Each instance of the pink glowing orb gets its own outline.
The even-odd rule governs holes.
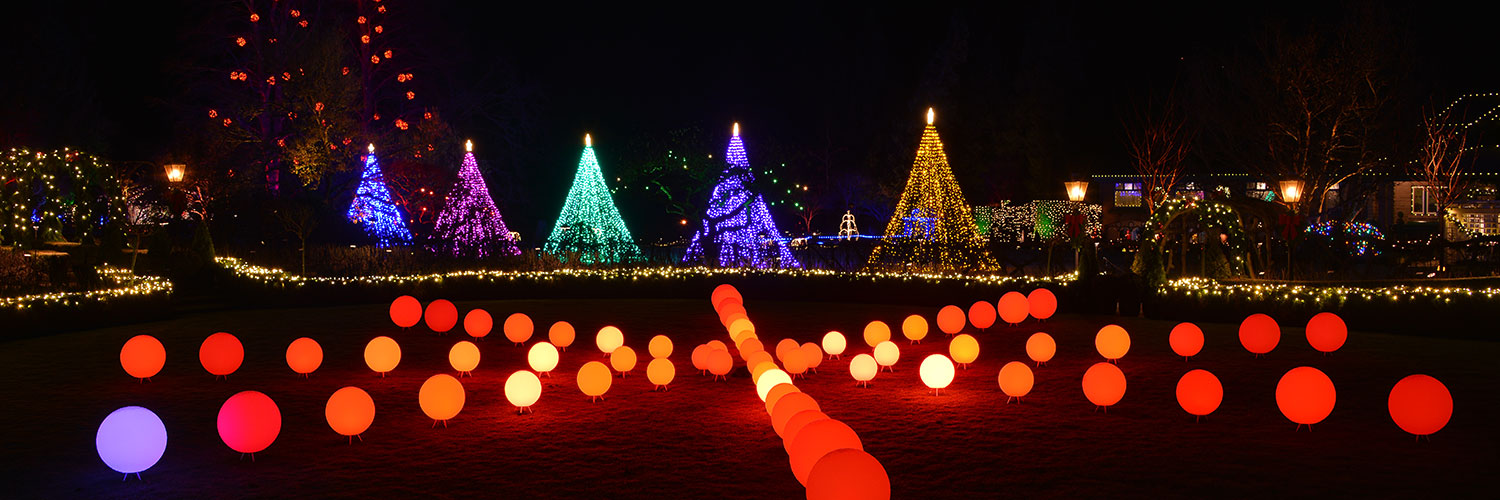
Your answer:
[[[281,415],[278,407],[267,395],[256,391],[243,391],[232,396],[222,405],[217,417],[217,429],[222,441],[232,449],[241,453],[256,453],[266,449],[275,441],[281,429]]]

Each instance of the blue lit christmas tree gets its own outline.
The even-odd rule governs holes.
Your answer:
[[[466,153],[459,171],[457,180],[446,196],[446,202],[435,224],[430,248],[435,251],[463,257],[485,257],[491,255],[515,256],[520,253],[491,196],[472,152],[472,141],[467,141]]]
[[[784,241],[771,216],[763,197],[749,188],[753,175],[736,122],[726,154],[728,163],[712,193],[704,218],[702,228],[694,234],[683,261],[690,263],[716,264],[723,267],[771,267],[792,268],[801,267]]]
[[[361,180],[347,213],[347,217],[351,222],[362,225],[365,233],[374,239],[378,247],[409,244],[413,241],[401,211],[395,206],[374,153],[374,145],[370,144],[365,159],[365,166],[361,175]]]
[[[559,217],[543,247],[545,251],[565,260],[572,258],[584,264],[629,262],[642,259],[642,253],[625,224],[610,194],[591,144],[591,138],[586,134],[585,145],[573,182]]]

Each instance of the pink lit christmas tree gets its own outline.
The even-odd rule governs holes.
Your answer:
[[[436,222],[429,247],[434,251],[465,257],[485,257],[491,255],[514,256],[520,253],[491,196],[472,152],[472,141],[467,141],[466,153],[455,184],[446,196],[446,203]]]

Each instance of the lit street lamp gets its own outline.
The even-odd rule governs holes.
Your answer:
[[[1075,202],[1081,202],[1084,200],[1088,186],[1086,181],[1070,181],[1064,183],[1069,201]]]

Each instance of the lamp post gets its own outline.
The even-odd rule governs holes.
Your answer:
[[[181,186],[185,178],[186,164],[165,164],[163,166],[166,178],[168,182],[168,197],[169,207],[172,212],[170,219],[176,219],[185,208],[185,199],[186,195],[181,188]]]
[[[173,185],[177,185],[183,181],[185,174],[186,164],[166,164],[164,167],[166,177],[169,183]]]
[[[1286,218],[1284,232],[1287,245],[1287,279],[1291,280],[1294,276],[1294,263],[1293,256],[1294,240],[1300,228],[1300,218],[1298,212],[1298,204],[1304,193],[1304,181],[1297,179],[1279,181],[1281,200],[1288,208],[1291,213]]]
[[[1073,202],[1082,202],[1085,198],[1088,185],[1086,181],[1070,181],[1064,183],[1068,199]]]

